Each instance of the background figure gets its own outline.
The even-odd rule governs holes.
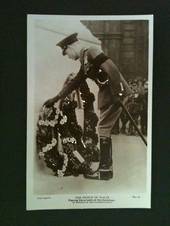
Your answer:
[[[148,102],[147,98],[148,94],[147,85],[147,81],[146,79],[138,78],[136,79],[130,79],[128,82],[128,83],[132,90],[132,94],[129,97],[127,103],[126,101],[126,106],[128,110],[132,116],[136,124],[142,133],[145,135],[147,134],[146,130],[147,126],[147,108]],[[122,134],[131,135],[138,135],[138,134],[133,125],[127,116],[125,112],[122,112],[121,116],[120,114],[120,121],[121,121],[119,130]]]
[[[142,99],[142,103],[141,118],[141,130],[144,135],[147,135],[147,120],[148,104],[148,81],[146,80],[143,81],[144,93]]]

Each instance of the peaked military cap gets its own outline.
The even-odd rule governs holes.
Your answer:
[[[63,51],[63,55],[65,55],[65,50],[66,50],[68,45],[70,45],[75,42],[78,41],[77,37],[78,33],[74,33],[70,35],[63,39],[58,43],[55,45],[61,47],[61,48]]]

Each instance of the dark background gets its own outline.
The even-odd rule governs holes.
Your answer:
[[[0,8],[0,16],[1,28],[0,43],[1,47],[0,54],[1,59],[0,74],[1,119],[0,152],[0,224],[4,226],[12,225],[21,226],[30,226],[34,225],[41,226],[57,226],[70,225],[77,226],[81,225],[98,226],[125,225],[134,226],[148,226],[154,225],[170,226],[170,220],[169,214],[170,210],[170,143],[169,139],[170,119],[170,46],[170,1],[149,1],[144,0],[140,2],[136,0],[126,1],[90,0],[92,1],[49,1],[45,0],[37,1],[31,1],[15,0],[13,1],[4,1]],[[26,14],[35,14],[96,15],[127,15],[154,14],[154,58],[153,81],[153,139],[152,162],[152,209],[126,209],[74,210],[26,211],[26,106],[26,99],[27,53],[26,49],[27,45],[27,31]]]

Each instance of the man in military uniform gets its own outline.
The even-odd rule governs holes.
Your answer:
[[[88,78],[92,79],[99,87],[98,100],[98,107],[100,111],[100,115],[98,127],[99,132],[100,144],[100,154],[99,175],[99,179],[103,180],[107,180],[113,178],[112,161],[112,153],[111,132],[115,124],[121,113],[122,109],[119,104],[120,96],[123,93],[124,96],[128,95],[131,91],[127,83],[116,66],[109,57],[104,54],[100,49],[96,47],[92,47],[86,48],[81,45],[77,37],[77,32],[65,38],[55,45],[61,47],[63,55],[66,55],[70,58],[74,60],[80,60],[81,66],[79,71],[75,77],[59,92],[57,96],[47,101],[45,104],[49,106],[61,99],[66,97],[69,93],[78,88],[81,84],[84,81]]]

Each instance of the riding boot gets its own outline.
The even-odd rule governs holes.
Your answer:
[[[100,140],[100,156],[99,173],[99,179],[102,180],[108,180],[112,178],[113,176],[112,159],[112,143],[111,138],[105,137],[101,137]]]

